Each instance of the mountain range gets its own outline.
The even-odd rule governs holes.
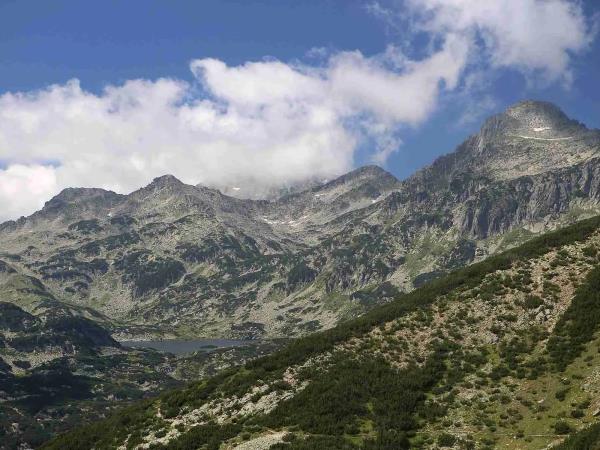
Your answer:
[[[30,216],[0,224],[0,433],[11,448],[35,446],[56,432],[72,428],[77,421],[105,416],[118,403],[156,395],[159,391],[277,349],[281,344],[182,360],[156,352],[123,348],[118,341],[133,339],[220,337],[264,339],[306,336],[272,357],[221,373],[188,389],[134,407],[133,414],[162,418],[139,425],[140,417],[121,419],[136,423],[131,432],[113,424],[124,447],[197,448],[219,435],[219,445],[259,439],[287,448],[400,448],[424,433],[422,445],[428,448],[445,439],[492,447],[498,442],[500,413],[494,416],[495,431],[480,417],[486,431],[467,427],[466,409],[448,401],[454,381],[476,386],[476,396],[502,403],[518,388],[493,388],[496,371],[520,389],[529,389],[518,380],[532,376],[531,364],[541,367],[534,377],[552,380],[589,350],[590,336],[562,366],[558,359],[537,364],[537,356],[547,358],[549,337],[594,269],[596,223],[568,228],[567,239],[549,246],[539,235],[600,214],[600,132],[567,117],[557,106],[545,102],[523,101],[486,120],[478,134],[403,181],[377,166],[364,166],[331,181],[310,180],[307,184],[264,194],[264,199],[248,198],[248,189],[218,189],[184,184],[169,174],[155,179],[149,185],[127,195],[91,188],[67,188]],[[397,400],[414,406],[392,418],[382,412],[388,406],[377,384],[361,398],[340,416],[343,429],[330,424],[321,428],[292,412],[331,390],[331,404],[344,403],[326,379],[339,379],[351,383],[374,374],[396,384]],[[500,429],[532,439],[531,449],[545,439],[533,439],[534,424],[518,422]],[[467,286],[435,290],[471,269],[478,274]],[[462,366],[432,377],[431,372],[440,371],[432,354],[449,363],[449,354]],[[405,306],[425,301],[427,312],[412,310],[405,320]],[[117,448],[99,438],[88,430],[96,448]],[[595,404],[590,400],[581,417],[592,421]],[[435,400],[402,397],[408,388]],[[562,402],[541,420],[556,422]],[[456,429],[441,421],[439,411],[449,412]],[[475,414],[480,400],[458,398],[472,403],[469,414]],[[51,448],[91,448],[62,442]],[[365,357],[373,352],[382,357],[365,366]],[[521,255],[517,260],[500,264],[506,255]],[[450,304],[451,315],[445,318],[441,304]],[[582,389],[569,402],[585,401]],[[534,322],[539,324],[533,337],[527,329]],[[314,417],[324,420],[326,411],[316,411]],[[532,403],[536,395],[518,394]],[[229,399],[226,408],[214,395]],[[199,445],[194,433],[209,440]],[[591,377],[582,367],[577,376]],[[518,405],[510,405],[533,421]],[[424,383],[410,384],[413,375]],[[499,282],[494,270],[504,270]],[[580,429],[581,421],[566,424]],[[475,431],[479,437],[462,439]]]
[[[103,421],[87,425],[54,439],[41,448],[48,450],[115,449],[120,448],[166,450],[199,449],[278,450],[453,449],[597,449],[600,444],[600,378],[597,373],[600,362],[600,215],[551,233],[437,279],[359,317],[322,332],[297,339],[280,351],[197,381],[182,389],[167,391],[157,397],[119,411]]]
[[[568,118],[560,109],[549,103],[525,101],[486,121],[478,134],[470,137],[455,150],[402,182],[378,166],[366,166],[328,182],[270,200],[238,199],[206,187],[186,185],[168,174],[127,196],[99,189],[65,189],[33,215],[0,225],[0,256],[16,273],[0,286],[0,293],[31,312],[48,296],[14,295],[14,280],[32,276],[55,300],[101,316],[115,337],[163,336],[168,337],[289,337],[332,327],[339,321],[358,316],[371,308],[456,268],[464,266],[522,242],[539,233],[596,214],[600,198],[599,177],[600,133]]]

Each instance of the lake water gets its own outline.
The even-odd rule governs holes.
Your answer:
[[[196,339],[194,340],[176,340],[122,341],[121,344],[126,347],[141,348],[151,348],[159,351],[172,353],[176,355],[184,355],[199,351],[209,352],[221,348],[229,348],[247,345],[257,341],[243,340],[217,339]]]

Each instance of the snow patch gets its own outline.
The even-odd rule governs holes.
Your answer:
[[[271,225],[276,225],[284,223],[283,221],[271,220],[265,217],[262,217],[263,221]]]
[[[308,215],[304,215],[296,220],[290,220],[286,221],[282,220],[271,220],[266,217],[262,216],[262,220],[270,225],[287,225],[292,227],[296,227],[298,226],[308,218]]]
[[[536,127],[538,128],[533,128],[533,131],[538,132],[549,130],[551,130],[551,127]]]
[[[516,136],[525,139],[533,140],[548,141],[562,141],[569,140],[573,139],[573,136],[568,137],[556,138],[546,138],[536,137],[530,136],[518,135]]]

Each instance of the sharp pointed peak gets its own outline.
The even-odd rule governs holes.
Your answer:
[[[356,180],[378,180],[399,181],[393,175],[377,165],[366,165],[357,168],[332,180],[317,188],[318,189],[323,189],[332,186],[342,184]]]
[[[155,177],[151,183],[147,186],[164,186],[183,185],[185,184],[173,175],[169,174],[168,174],[163,175],[158,177]]]
[[[364,174],[366,175],[370,175],[389,174],[386,170],[379,166],[374,164],[367,165],[361,166],[349,172],[348,171],[348,175],[353,174],[360,175]]]

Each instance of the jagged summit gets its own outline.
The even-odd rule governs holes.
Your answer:
[[[538,125],[549,125],[558,124],[571,121],[563,111],[556,105],[550,102],[533,100],[524,100],[513,105],[506,109],[504,114],[524,123],[527,123],[533,126]]]
[[[155,178],[147,185],[131,193],[131,195],[136,196],[142,195],[142,196],[163,194],[166,195],[170,195],[176,193],[180,193],[193,191],[197,190],[195,186],[184,183],[173,175],[170,174],[166,174]]]
[[[119,195],[112,191],[99,188],[73,188],[69,187],[64,189],[51,199],[49,202],[56,201],[67,201],[81,200],[82,198],[99,197],[103,197],[110,196]]]
[[[329,198],[334,198],[351,193],[352,196],[359,195],[372,200],[380,196],[384,193],[395,189],[399,187],[399,180],[394,176],[380,167],[375,165],[366,165],[353,170],[320,186],[313,188],[312,192],[322,200]]]
[[[156,187],[175,186],[180,186],[185,184],[173,175],[169,174],[166,174],[161,176],[154,178],[152,182],[148,186]]]
[[[474,179],[499,181],[517,179],[524,176],[532,176],[554,170],[575,166],[600,156],[600,131],[587,129],[583,124],[571,119],[556,105],[543,101],[525,100],[508,107],[505,111],[491,116],[485,121],[478,133],[468,138],[451,153],[439,157],[431,165],[420,170],[403,183],[408,190],[415,192],[442,188],[450,184],[461,185],[460,180],[469,180]]]
[[[78,216],[84,217],[88,215],[93,215],[119,204],[125,200],[126,196],[108,190],[97,188],[67,188],[45,203],[42,209],[31,216],[34,220],[43,219],[66,218]]]
[[[600,131],[587,129],[583,124],[570,118],[557,106],[548,102],[527,100],[512,105],[503,112],[487,119],[478,134],[468,139],[457,151],[456,158],[460,165],[473,171],[497,179],[507,179],[536,174],[549,170],[575,165],[599,155]]]
[[[479,145],[480,149],[491,142],[514,138],[541,140],[548,139],[571,139],[588,130],[582,124],[569,118],[559,107],[549,102],[526,100],[513,105],[501,113],[490,117],[483,125],[479,134]]]
[[[392,182],[397,182],[398,180],[393,175],[377,165],[366,165],[355,169],[325,184],[323,187],[347,183],[353,181],[377,180],[379,182],[385,181]]]

